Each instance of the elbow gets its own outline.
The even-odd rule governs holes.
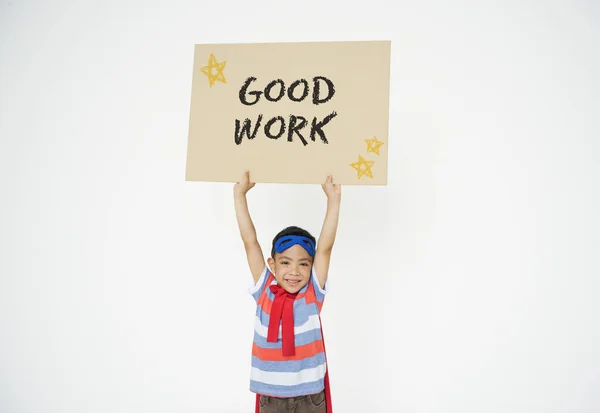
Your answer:
[[[333,243],[328,243],[324,245],[319,245],[318,248],[319,252],[322,253],[327,254],[331,254],[331,253],[333,249]]]
[[[258,241],[256,237],[247,237],[249,238],[244,238],[243,241],[245,249],[247,250],[256,246],[257,244],[258,246]]]

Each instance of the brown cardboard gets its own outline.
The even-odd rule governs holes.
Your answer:
[[[195,44],[186,171],[186,181],[237,182],[245,169],[249,170],[253,182],[300,183],[323,183],[328,173],[333,175],[335,183],[361,185],[387,185],[390,58],[391,41],[356,41],[351,42],[274,43],[252,44]],[[250,133],[254,131],[259,115],[263,117],[253,140],[245,134],[236,143],[236,121],[241,133],[246,118],[251,121]],[[290,141],[290,125],[296,126],[297,132],[292,132]],[[285,131],[275,139],[284,123]],[[328,101],[322,103],[332,90],[333,94]],[[248,87],[245,94],[242,89],[247,81]],[[320,94],[314,95],[315,84]],[[307,120],[301,130],[302,118]],[[281,100],[275,101],[283,92]]]

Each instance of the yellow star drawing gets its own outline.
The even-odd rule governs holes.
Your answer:
[[[379,142],[375,136],[373,139],[366,139],[367,145],[367,152],[373,152],[379,155],[379,149],[384,143],[380,141]]]
[[[207,75],[211,89],[215,82],[219,81],[223,83],[227,83],[223,73],[224,67],[225,69],[226,61],[218,63],[213,53],[211,53],[209,58],[208,65],[200,69],[203,74]],[[216,70],[217,74],[213,74],[213,70]]]
[[[373,175],[371,169],[374,163],[374,161],[367,161],[360,155],[358,155],[358,162],[357,162],[350,164],[351,167],[357,170],[357,174],[359,179],[364,175],[369,176],[367,177],[373,178]]]

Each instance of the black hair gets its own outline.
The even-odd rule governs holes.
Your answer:
[[[290,235],[303,236],[309,238],[316,246],[316,241],[315,237],[311,235],[308,231],[296,226],[290,226],[285,228],[276,235],[273,240],[272,244],[271,257],[275,259],[275,245],[278,240],[283,237]]]

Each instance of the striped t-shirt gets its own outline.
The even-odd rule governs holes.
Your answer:
[[[318,393],[324,389],[324,379],[326,371],[326,361],[319,317],[327,289],[321,289],[313,267],[310,281],[299,291],[293,306],[294,318],[295,356],[282,356],[282,331],[280,322],[278,342],[267,342],[269,319],[274,296],[269,286],[278,282],[267,266],[258,281],[250,290],[257,304],[256,315],[254,323],[254,338],[252,352],[250,390],[254,393],[276,397],[294,397]]]

